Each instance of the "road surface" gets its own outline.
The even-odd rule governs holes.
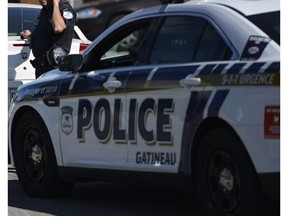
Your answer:
[[[21,188],[14,168],[9,165],[8,170],[8,216],[45,216],[56,215],[63,216],[67,215],[72,216],[76,215],[89,216],[160,216],[202,216],[198,207],[196,199],[189,193],[185,191],[166,188],[145,187],[110,183],[94,183],[76,184],[72,191],[67,197],[59,199],[38,199],[29,197],[25,195]]]

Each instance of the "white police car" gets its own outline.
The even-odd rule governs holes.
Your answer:
[[[30,4],[8,3],[8,105],[10,103],[12,96],[16,91],[19,86],[30,81],[35,79],[35,70],[32,66],[30,62],[34,57],[29,47],[30,44],[28,40],[20,39],[20,32],[26,29],[33,30],[38,16],[39,16],[42,6],[38,5]],[[77,26],[74,26],[74,34],[70,51],[70,53],[78,53],[83,51],[91,42],[85,36]]]
[[[145,181],[164,184],[183,185],[195,190],[204,210],[209,215],[264,215],[274,208],[271,203],[267,204],[268,194],[274,194],[279,200],[280,174],[280,42],[279,34],[280,30],[279,1],[218,1],[188,2],[181,4],[164,5],[142,10],[125,17],[113,25],[92,42],[82,55],[63,56],[59,63],[60,70],[54,70],[45,74],[40,78],[19,88],[9,112],[9,140],[12,158],[15,163],[20,183],[27,194],[37,197],[51,197],[65,194],[71,189],[72,183],[84,180],[115,180],[139,182]]]

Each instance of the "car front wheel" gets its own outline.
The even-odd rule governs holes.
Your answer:
[[[14,156],[17,174],[21,185],[24,191],[29,195],[35,197],[48,198],[62,196],[68,193],[72,187],[72,184],[62,181],[58,175],[56,159],[51,139],[44,123],[39,115],[34,112],[30,111],[22,116],[18,123],[16,129],[14,147]]]

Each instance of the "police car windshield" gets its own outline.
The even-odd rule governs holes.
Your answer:
[[[272,39],[280,45],[280,11],[275,11],[277,12],[272,12],[261,14],[254,15],[252,16],[248,16],[247,18],[261,29],[268,35],[269,35],[271,39]]]

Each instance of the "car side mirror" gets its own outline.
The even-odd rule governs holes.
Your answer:
[[[62,56],[59,60],[58,64],[59,68],[59,70],[64,71],[70,71],[75,72],[79,71],[83,64],[83,56],[79,54],[69,54],[71,55]]]

